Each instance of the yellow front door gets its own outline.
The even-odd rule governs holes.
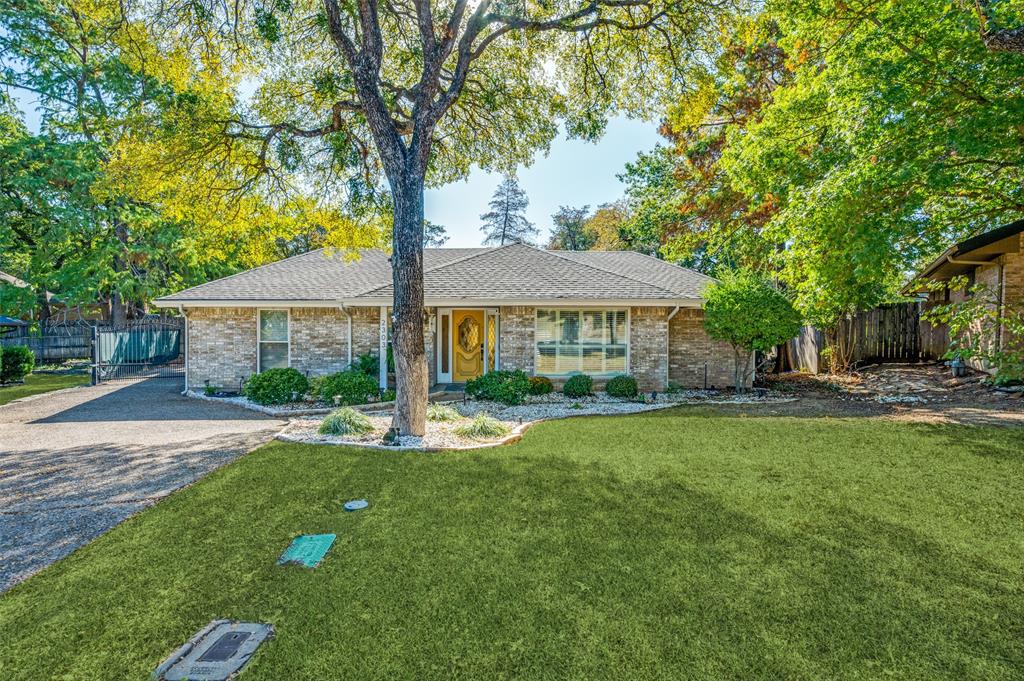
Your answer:
[[[453,354],[453,382],[460,383],[479,376],[483,373],[484,315],[482,310],[453,310],[452,314]]]

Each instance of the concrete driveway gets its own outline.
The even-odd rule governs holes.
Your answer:
[[[183,385],[172,379],[150,379],[127,383],[115,383],[58,392],[0,406],[0,593],[103,533],[141,509],[271,439],[285,422],[229,405],[192,400],[179,395]]]

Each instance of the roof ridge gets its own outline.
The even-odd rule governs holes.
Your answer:
[[[559,254],[558,251],[531,247],[542,252],[551,254],[567,262],[571,262],[592,269],[617,276],[652,288],[663,292],[669,294],[669,297],[678,297],[680,294],[657,285],[627,275],[573,259]]]
[[[472,259],[479,256],[512,246],[514,244],[507,244],[496,247],[470,247],[474,252],[447,262],[441,263],[429,268],[423,269],[423,275],[436,270]],[[358,297],[365,296],[379,290],[393,285],[393,281],[356,293],[354,297]],[[440,247],[432,250],[443,250]]]

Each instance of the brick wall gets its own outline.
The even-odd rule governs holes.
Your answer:
[[[500,365],[501,369],[520,369],[532,375],[534,368],[534,343],[535,307],[513,307],[507,306],[500,308],[500,341],[499,345]]]
[[[347,321],[345,315],[338,308],[292,308],[290,312],[291,356],[291,367],[310,376],[323,375],[343,370],[347,365]]]
[[[201,389],[207,379],[209,384],[231,390],[237,390],[241,380],[247,378],[256,372],[256,351],[257,337],[256,310],[251,308],[194,308],[186,311],[188,323],[188,385],[194,389]]]
[[[662,390],[666,388],[668,376],[668,319],[669,309],[664,307],[632,307],[630,311],[630,324],[629,373],[635,377],[642,391]]]
[[[352,317],[353,359],[368,352],[375,356],[379,355],[379,307],[359,307],[347,309]]]
[[[704,367],[707,362],[708,378],[708,386],[724,387],[734,385],[733,374],[734,364],[732,347],[725,343],[712,340],[707,334],[703,327],[704,313],[702,309],[681,308],[669,323],[669,381],[685,389],[704,388]]]

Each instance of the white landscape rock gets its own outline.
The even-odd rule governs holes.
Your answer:
[[[603,393],[583,398],[568,398],[559,393],[529,398],[525,404],[514,406],[479,400],[453,401],[448,403],[464,417],[454,421],[427,421],[425,437],[402,436],[398,446],[382,445],[382,439],[390,427],[392,416],[390,412],[366,413],[375,429],[364,435],[325,436],[317,432],[323,417],[307,416],[293,418],[277,438],[282,440],[314,444],[350,445],[384,449],[405,450],[465,449],[491,446],[516,439],[532,424],[543,420],[582,416],[629,414],[667,408],[684,404],[730,404],[791,402],[796,398],[744,396],[729,396],[713,391],[685,391],[680,393],[660,394],[652,401],[648,395],[645,401],[614,398]],[[455,431],[482,411],[509,427],[510,434],[500,437],[478,440],[458,436]]]

